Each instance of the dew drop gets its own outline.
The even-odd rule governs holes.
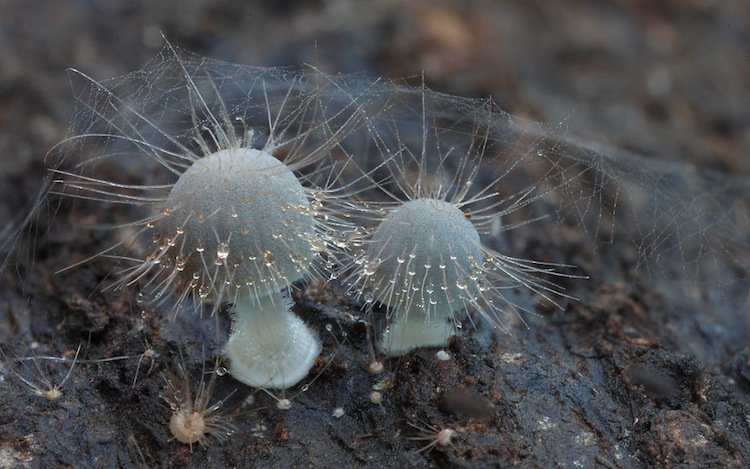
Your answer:
[[[376,261],[378,260],[374,260],[366,263],[364,268],[363,271],[364,275],[369,276],[375,274],[379,266],[379,262]]]
[[[270,267],[276,261],[272,252],[268,250],[267,250],[263,253],[262,257],[264,264],[268,267]]]
[[[321,239],[316,237],[314,237],[310,239],[310,245],[313,251],[318,252],[322,252],[326,250],[326,246],[325,242]]]
[[[222,242],[217,246],[216,256],[217,254],[217,260],[220,261],[226,260],[229,254],[229,247],[228,243]]]

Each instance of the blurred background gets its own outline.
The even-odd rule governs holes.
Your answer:
[[[63,135],[73,103],[64,70],[71,66],[99,80],[136,70],[163,46],[162,34],[177,45],[212,58],[254,65],[315,65],[329,73],[359,73],[394,78],[410,77],[417,84],[423,71],[427,85],[437,90],[468,97],[493,97],[504,111],[563,127],[574,135],[649,155],[686,160],[701,166],[748,172],[750,159],[741,157],[750,145],[750,4],[742,0],[577,0],[557,1],[535,0],[384,0],[369,2],[351,0],[273,1],[180,0],[172,1],[0,0],[0,151],[4,162],[14,160],[2,177],[25,171],[26,161],[35,160]]]

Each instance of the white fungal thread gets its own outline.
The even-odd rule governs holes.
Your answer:
[[[138,361],[136,367],[132,384],[131,388],[135,388],[138,378],[142,363],[146,360],[150,362],[146,372],[146,376],[150,375],[156,363],[156,361],[159,357],[159,353],[149,344],[148,340],[144,336],[144,342],[145,348],[143,352],[138,356]]]
[[[81,345],[79,345],[64,376],[59,382],[55,382],[50,371],[46,366],[41,364],[41,362],[48,362],[69,361],[64,357],[45,357],[35,356],[16,358],[15,361],[23,365],[30,363],[34,366],[30,370],[22,371],[15,370],[9,359],[3,353],[0,362],[0,372],[10,371],[11,374],[25,385],[32,391],[34,395],[45,398],[49,401],[55,401],[59,399],[63,396],[63,388],[70,377],[78,361],[78,357],[81,349]]]

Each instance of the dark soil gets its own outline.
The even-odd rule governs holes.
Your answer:
[[[439,361],[431,348],[386,361],[384,374],[369,374],[368,319],[336,284],[302,286],[295,294],[296,311],[321,335],[324,347],[313,384],[285,392],[293,407],[279,411],[273,397],[240,385],[228,375],[217,378],[214,400],[229,396],[220,413],[237,430],[228,439],[192,448],[169,439],[170,408],[160,397],[182,362],[195,385],[212,366],[216,351],[214,318],[179,317],[175,322],[158,310],[140,308],[133,290],[103,291],[112,267],[104,258],[56,276],[53,271],[106,245],[100,233],[63,228],[81,221],[82,214],[64,205],[39,222],[33,258],[3,272],[0,294],[0,337],[7,370],[0,374],[0,467],[506,467],[749,467],[750,458],[750,316],[746,290],[727,291],[718,299],[710,282],[692,284],[695,291],[666,290],[639,271],[632,251],[615,249],[594,253],[575,227],[562,227],[553,257],[569,259],[592,277],[565,285],[581,300],[565,302],[564,312],[539,302],[528,329],[519,324],[510,335],[494,336],[481,328],[451,341],[448,361]],[[160,31],[176,44],[214,58],[257,65],[314,63],[326,72],[362,72],[374,76],[405,77],[419,85],[422,71],[429,87],[463,96],[493,97],[509,113],[561,125],[572,135],[725,175],[745,177],[750,173],[750,58],[750,5],[741,1],[587,1],[357,2],[353,1],[275,2],[271,6],[209,1],[18,2],[3,2],[0,36],[0,229],[26,210],[45,174],[44,152],[64,136],[72,103],[64,69],[74,66],[98,80],[137,69],[163,45]],[[59,399],[51,401],[34,394],[18,375],[43,386],[45,376],[57,384],[64,378],[80,343],[82,350]],[[413,426],[455,429],[452,445],[421,450],[431,442]],[[66,356],[68,361],[37,360],[18,363],[15,357]],[[370,401],[374,389],[383,394],[380,405]],[[721,264],[726,273],[748,267]],[[221,331],[227,328],[225,313],[217,318]]]

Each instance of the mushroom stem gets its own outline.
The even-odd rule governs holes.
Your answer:
[[[238,295],[232,312],[233,320],[232,332],[225,347],[224,352],[230,363],[229,371],[235,379],[254,387],[282,389],[295,385],[308,374],[321,350],[321,345],[315,334],[291,310],[292,302],[287,293],[277,292],[260,298],[250,293]]]
[[[429,316],[423,313],[417,313],[413,311],[408,314],[396,315],[383,334],[379,346],[380,351],[391,357],[400,356],[420,347],[430,347],[445,346],[456,331],[451,315],[443,316],[434,315]]]

